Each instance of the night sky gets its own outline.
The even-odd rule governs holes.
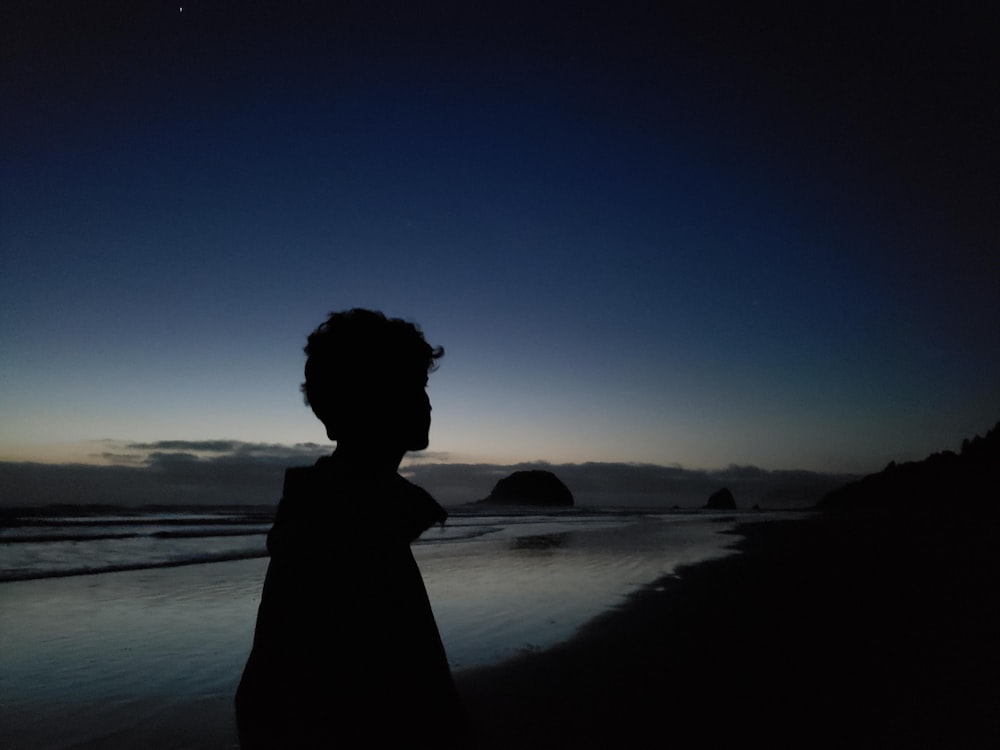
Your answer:
[[[434,421],[429,457],[451,462],[587,461],[859,471],[953,447],[1000,420],[1000,62],[997,17],[987,4],[803,3],[780,13],[767,3],[267,2],[8,2],[0,9],[0,249],[0,460],[98,460],[95,445],[216,440],[289,445],[326,440],[299,393],[305,336],[331,311],[364,305],[415,321],[447,353],[430,382]]]

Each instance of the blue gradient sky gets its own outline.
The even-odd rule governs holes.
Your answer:
[[[433,455],[454,462],[617,461],[718,468],[732,463],[823,471],[866,471],[956,444],[1000,420],[1000,206],[995,20],[951,11],[944,18],[876,4],[786,14],[719,3],[677,10],[667,3],[609,5],[486,3],[234,3],[12,3],[3,9],[0,335],[0,460],[90,460],[94,441],[233,440],[269,443],[321,442],[325,435],[299,396],[304,336],[331,310],[363,305],[414,320],[447,352],[431,382]]]

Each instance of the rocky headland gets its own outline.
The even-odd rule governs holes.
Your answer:
[[[498,481],[489,495],[479,502],[485,504],[516,506],[558,507],[565,508],[574,506],[573,495],[565,484],[551,471],[543,470],[520,470]]]

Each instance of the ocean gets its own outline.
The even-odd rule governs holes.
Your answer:
[[[122,736],[151,747],[188,746],[163,726],[179,711],[207,713],[203,723],[217,722],[214,746],[232,746],[230,702],[251,644],[255,614],[266,566],[265,539],[274,508],[92,509],[86,512],[66,508],[4,515],[0,531],[0,748],[116,747]],[[730,554],[739,514],[583,509],[549,512],[453,508],[447,525],[428,530],[413,546],[454,671],[495,664],[528,651],[544,649],[566,639],[590,619],[623,602],[630,593],[676,571],[681,566]]]

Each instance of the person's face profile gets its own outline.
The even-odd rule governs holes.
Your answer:
[[[432,408],[426,386],[426,379],[423,384],[415,383],[406,389],[405,394],[400,405],[400,430],[405,437],[403,443],[407,451],[423,450],[428,447]]]
[[[397,383],[389,387],[362,395],[356,394],[354,418],[350,420],[355,426],[355,430],[349,430],[365,438],[365,442],[381,444],[405,451],[416,451],[426,449],[429,443],[429,432],[431,420],[431,405],[426,389],[426,378]]]

